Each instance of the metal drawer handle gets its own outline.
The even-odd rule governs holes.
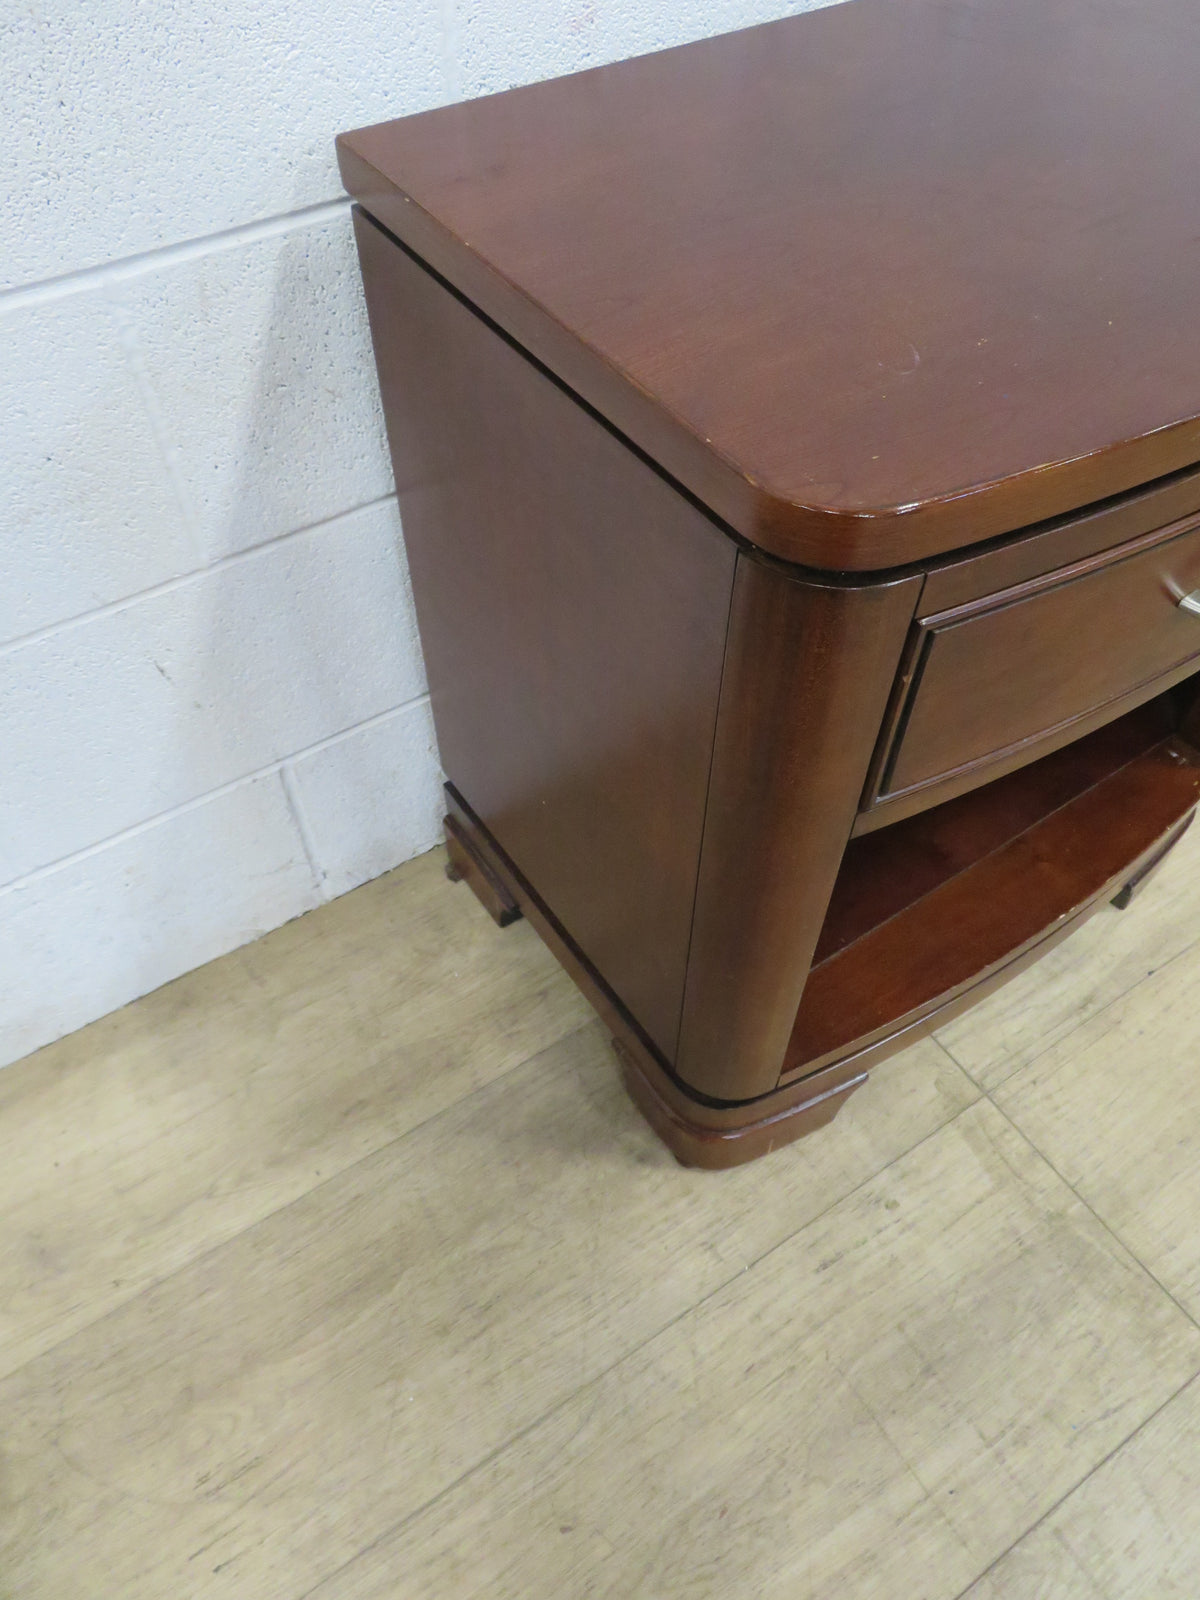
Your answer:
[[[1181,595],[1177,601],[1178,608],[1193,614],[1200,615],[1200,589]]]

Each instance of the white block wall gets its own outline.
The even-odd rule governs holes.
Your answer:
[[[440,781],[349,224],[332,153],[335,132],[809,8],[815,0],[348,0],[263,0],[250,8],[174,0],[10,0],[0,17],[0,498],[0,1057],[3,1064],[427,849],[438,835]]]

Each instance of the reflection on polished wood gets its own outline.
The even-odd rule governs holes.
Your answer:
[[[338,155],[349,192],[447,791],[453,863],[496,918],[524,911],[611,1026],[632,1097],[683,1164],[736,1165],[825,1124],[887,1057],[1016,976],[1108,900],[1126,904],[1183,835],[1200,791],[1200,618],[1182,601],[1200,585],[1200,352],[1196,337],[1199,32],[1181,0],[862,0],[341,136]],[[1157,736],[1091,780],[1095,752],[1144,722]]]
[[[984,0],[861,0],[344,135],[339,148],[346,185],[374,216],[738,532],[779,557],[826,570],[876,570],[941,554],[1132,488],[1200,461],[1200,286],[1196,21],[1188,0]]]

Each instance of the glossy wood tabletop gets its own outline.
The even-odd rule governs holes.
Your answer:
[[[387,225],[743,534],[776,554],[826,568],[882,568],[968,544],[1131,486],[1200,458],[1200,10],[1192,0],[856,0],[844,5],[350,134],[340,142],[346,185]]]

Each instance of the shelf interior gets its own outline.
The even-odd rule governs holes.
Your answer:
[[[940,1008],[1009,964],[1120,887],[1190,813],[1200,796],[1200,756],[1178,733],[1177,699],[1166,693],[1068,746],[986,786],[850,842],[837,880],[791,1038],[783,1076],[816,1070],[851,1042],[889,1034]]]

